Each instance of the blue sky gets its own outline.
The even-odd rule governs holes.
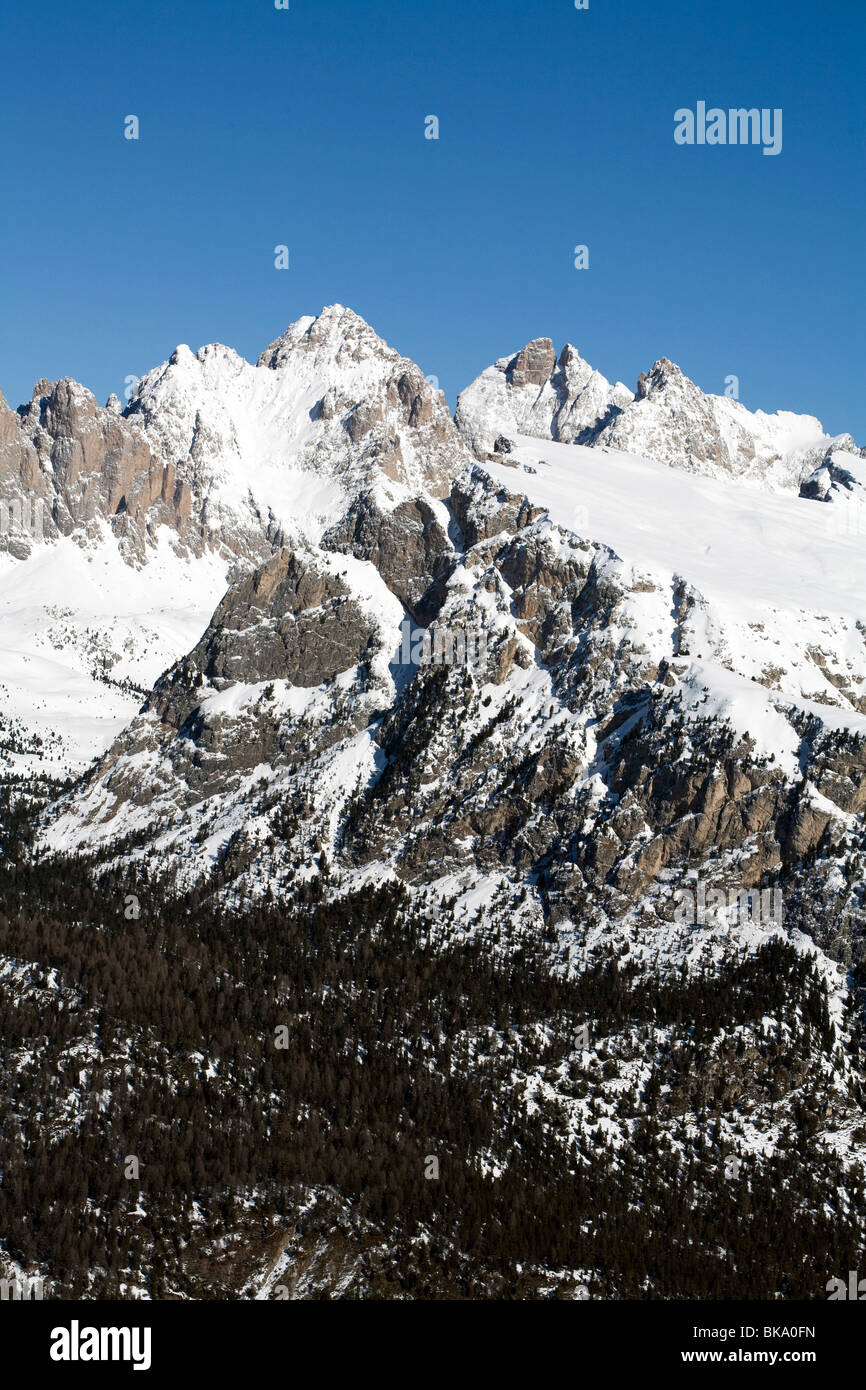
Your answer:
[[[732,373],[749,408],[804,410],[866,443],[863,234],[866,217],[866,6],[859,0],[814,5],[800,0],[593,0],[579,12],[571,0],[295,0],[285,12],[268,0],[90,3],[5,7],[2,25],[0,276],[0,387],[13,405],[29,398],[36,378],[73,375],[102,399],[169,355],[176,343],[226,342],[252,359],[294,319],[337,300],[356,309],[392,344],[438,378],[449,399],[491,361],[538,335],[574,343],[594,366],[629,385],[661,355],[672,357],[702,388],[720,393]],[[673,112],[701,100],[710,106],[783,108],[783,150],[774,158],[751,146],[677,146]],[[290,246],[290,270],[274,269],[276,244]],[[123,139],[127,114],[140,117],[140,140]],[[424,139],[424,118],[439,116],[440,140]],[[576,244],[589,246],[589,269],[573,268]]]

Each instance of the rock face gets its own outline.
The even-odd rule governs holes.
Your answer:
[[[143,433],[111,408],[100,408],[92,394],[68,378],[57,382],[38,381],[29,405],[14,413],[0,398],[0,497],[9,507],[13,526],[0,529],[0,545],[24,558],[41,539],[51,540],[76,531],[93,537],[100,522],[110,525],[119,541],[138,541],[147,522],[179,528],[189,504],[172,466],[155,457]]]
[[[88,793],[92,806],[109,795],[100,815],[121,808],[150,816],[170,798],[176,806],[192,806],[211,796],[226,802],[245,791],[244,779],[257,771],[267,777],[274,767],[303,758],[305,730],[312,713],[324,726],[317,739],[320,751],[367,722],[387,683],[389,641],[383,634],[383,614],[396,626],[402,609],[375,575],[366,576],[369,592],[359,593],[347,578],[347,560],[318,550],[283,550],[230,587],[197,646],[160,678],[140,712],[107,755],[98,772],[97,792]],[[141,778],[142,763],[153,762],[152,776]]]
[[[546,338],[532,341],[518,353],[508,366],[506,373],[510,385],[518,391],[527,386],[542,387],[552,375],[556,362],[556,356],[552,341]]]
[[[602,445],[651,458],[686,471],[712,477],[738,476],[775,488],[798,490],[801,482],[831,450],[843,443],[826,436],[818,419],[780,411],[773,415],[749,411],[738,400],[703,393],[674,363],[663,357],[639,381],[634,400],[580,442]]]
[[[147,560],[146,544],[160,526],[169,526],[192,554],[209,547],[251,560],[263,558],[289,533],[314,539],[328,518],[335,521],[359,490],[375,487],[392,503],[415,492],[442,498],[468,459],[442,395],[429,385],[416,365],[387,346],[357,315],[337,304],[293,325],[252,364],[218,343],[193,352],[179,346],[166,363],[142,377],[124,413],[115,396],[103,410],[88,391],[70,380],[37,383],[30,405],[14,413],[0,397],[0,500],[9,503],[12,526],[3,528],[0,545],[15,543],[25,554],[40,537],[29,532],[21,503],[41,502],[46,540],[76,532],[92,539],[100,523],[109,525],[135,563]]]
[[[140,715],[105,757],[85,788],[57,808],[48,844],[89,839],[110,849],[134,824],[160,843],[165,870],[206,882],[216,845],[247,846],[234,862],[245,892],[254,892],[325,848],[336,871],[351,875],[384,866],[411,885],[464,873],[531,888],[546,913],[569,916],[592,910],[615,922],[638,910],[668,920],[673,886],[694,875],[727,893],[798,883],[828,837],[845,837],[846,817],[866,806],[866,729],[860,717],[865,657],[845,670],[821,644],[817,622],[804,651],[790,651],[782,696],[780,674],[738,650],[730,622],[684,577],[647,572],[558,525],[477,466],[454,486],[446,507],[462,540],[455,548],[430,507],[396,509],[386,516],[361,504],[346,532],[335,530],[316,549],[283,551],[230,588],[200,643],[160,681]],[[428,662],[407,654],[406,627],[425,607],[430,639],[468,637],[472,658]],[[742,621],[752,640],[780,659],[780,632],[791,642],[791,617],[779,615],[779,628]],[[305,806],[286,833],[285,806]],[[828,718],[811,695],[820,679]],[[248,782],[254,772],[265,780],[254,795]]]
[[[866,533],[866,452],[857,448],[850,436],[845,436],[838,445],[828,449],[818,465],[803,481],[800,488],[800,496],[812,500],[836,504],[836,511],[843,515],[834,517],[834,524],[842,530],[861,535]]]
[[[324,535],[323,544],[372,563],[389,588],[400,600],[407,612],[420,623],[433,616],[441,599],[440,582],[451,566],[453,547],[447,533],[449,514],[444,508],[437,509],[430,501],[421,496],[400,503],[391,510],[383,511],[373,494],[365,493],[354,502],[343,520]]]
[[[846,450],[863,457],[849,436],[828,437],[817,418],[782,412],[771,415],[751,411],[730,397],[705,394],[665,357],[640,376],[634,396],[620,383],[612,386],[567,344],[556,361],[551,339],[537,339],[513,357],[500,359],[459,396],[456,421],[470,448],[482,461],[494,452],[497,435],[523,435],[615,449],[649,458],[686,471],[712,477],[743,477],[774,489],[798,489],[810,475],[820,469],[834,450]]]
[[[316,566],[312,556],[281,550],[276,556],[231,588],[217,609],[208,630],[183,664],[183,671],[199,672],[218,690],[240,682],[280,679],[302,689],[316,686],[359,664],[367,653],[375,628],[365,620],[348,587],[328,565]],[[163,718],[170,706],[164,704],[157,693],[153,706]]]
[[[459,395],[455,419],[460,430],[472,450],[481,459],[492,452],[498,435],[526,434],[570,443],[632,400],[632,393],[620,383],[613,385],[581,358],[576,348],[566,344],[557,360],[552,340],[543,338],[534,340],[513,357],[500,359]]]

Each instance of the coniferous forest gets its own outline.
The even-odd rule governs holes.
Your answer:
[[[248,1298],[282,1259],[289,1271],[270,1296],[463,1299],[591,1296],[605,1298],[817,1298],[833,1272],[856,1267],[862,1250],[863,1173],[843,1166],[817,1139],[827,1113],[827,1095],[809,1081],[815,1059],[837,1047],[819,978],[807,959],[781,940],[728,962],[711,985],[684,972],[648,982],[626,956],[612,955],[573,980],[557,970],[553,939],[505,949],[495,939],[436,941],[399,884],[328,902],[320,877],[288,907],[268,903],[227,911],[197,893],[162,902],[156,889],[129,915],[129,882],[74,858],[42,860],[27,853],[30,815],[6,800],[0,878],[0,953],[6,962],[0,990],[0,1225],[7,1255],[19,1268],[42,1271],[57,1297]],[[774,1157],[732,1161],[719,1121],[748,1097],[772,1105],[795,1077],[806,1081]],[[606,1089],[606,1080],[637,1054],[652,1059],[641,1093]],[[760,1019],[778,1013],[801,1020],[792,1045],[761,1039]],[[738,1041],[719,1060],[718,1035],[742,1026]],[[580,1125],[569,1124],[570,1102],[589,1101]],[[582,1029],[607,1042],[585,1050]],[[759,1040],[746,1057],[745,1036]]]

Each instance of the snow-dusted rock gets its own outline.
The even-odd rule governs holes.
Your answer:
[[[645,457],[685,471],[711,477],[736,476],[772,490],[797,489],[833,450],[848,450],[862,456],[849,435],[830,437],[815,417],[785,412],[752,412],[736,399],[704,393],[670,359],[662,358],[640,376],[634,396],[621,382],[612,386],[567,344],[556,361],[551,339],[537,339],[513,357],[499,359],[459,396],[456,421],[469,446],[482,461],[497,452],[497,436],[527,435],[559,442],[602,446]]]
[[[835,443],[815,417],[785,412],[750,412],[742,403],[729,397],[703,393],[676,365],[663,357],[639,380],[635,399],[581,441],[643,456],[701,476],[742,478],[774,490],[799,488],[801,482]]]
[[[570,442],[632,400],[632,393],[621,383],[612,384],[585,362],[570,344],[565,346],[557,360],[551,339],[535,339],[514,356],[499,359],[459,395],[455,419],[470,448],[482,459],[493,451],[498,435],[524,434]]]
[[[114,397],[103,410],[88,391],[70,380],[38,383],[29,406],[16,413],[0,398],[0,557],[16,561],[0,568],[0,609],[15,602],[14,649],[0,658],[0,691],[17,732],[0,741],[0,757],[23,769],[40,765],[38,739],[50,738],[52,772],[76,770],[105,745],[104,710],[131,718],[142,690],[155,678],[154,660],[170,665],[201,630],[234,569],[257,566],[285,545],[315,545],[327,530],[334,545],[364,558],[375,551],[410,604],[422,601],[426,552],[448,550],[448,517],[439,500],[472,461],[440,393],[432,388],[416,365],[392,349],[355,313],[336,304],[294,324],[262,353],[255,366],[221,344],[176,348],[169,360],[140,378],[125,412]],[[44,677],[44,698],[34,702],[27,664],[36,658],[58,662],[55,678]],[[119,627],[112,603],[125,609],[122,592],[136,596],[118,648]],[[144,595],[128,568],[148,570],[150,578]],[[83,574],[98,576],[99,595],[80,580]]]

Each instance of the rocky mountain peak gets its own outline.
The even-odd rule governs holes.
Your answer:
[[[570,443],[632,399],[632,394],[621,382],[613,385],[581,358],[579,351],[571,343],[564,346],[558,359],[551,338],[537,338],[511,357],[499,359],[469,386],[458,398],[455,420],[468,445],[482,461],[494,454],[497,439],[515,434],[526,434]]]
[[[552,374],[556,361],[556,356],[552,340],[548,338],[538,338],[530,342],[512,359],[506,370],[506,376],[511,385],[517,388],[529,385],[542,386]]]
[[[126,561],[146,564],[160,527],[174,533],[184,555],[215,551],[228,562],[256,565],[285,543],[315,543],[325,530],[337,526],[362,496],[366,507],[383,515],[395,507],[430,506],[472,462],[441,393],[428,382],[417,365],[391,348],[353,311],[337,303],[293,323],[253,365],[228,346],[215,342],[194,350],[181,342],[164,362],[141,377],[125,410],[115,395],[102,408],[90,391],[71,379],[37,381],[30,402],[16,411],[0,405],[0,497],[14,521],[0,536],[0,547],[23,559],[37,543],[74,535],[85,548],[100,544],[104,533],[112,531]],[[38,536],[24,523],[35,505],[39,506]]]
[[[312,354],[322,363],[330,358],[342,363],[357,363],[370,358],[397,360],[400,356],[354,311],[338,303],[324,307],[318,317],[304,316],[288,326],[283,335],[270,344],[258,358],[257,365],[277,369],[285,365],[292,355],[298,353]]]
[[[455,420],[468,445],[483,463],[492,459],[513,436],[520,435],[619,450],[710,477],[742,476],[772,490],[799,490],[823,464],[832,449],[862,454],[849,436],[829,437],[815,417],[785,413],[750,412],[737,398],[704,393],[669,357],[659,357],[648,371],[640,374],[634,396],[621,382],[612,385],[567,343],[556,360],[551,339],[538,337],[516,354],[497,360],[459,396]],[[804,497],[818,496],[822,483],[806,485]]]
[[[655,362],[648,373],[640,373],[634,400],[643,400],[655,392],[662,391],[672,386],[690,389],[700,394],[699,389],[684,375],[679,366],[664,356]]]

